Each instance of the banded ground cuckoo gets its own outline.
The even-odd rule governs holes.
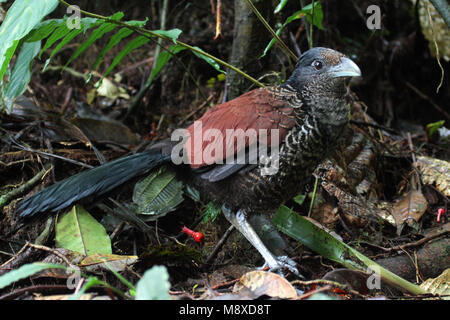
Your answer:
[[[281,204],[300,193],[317,165],[333,151],[349,120],[349,107],[346,101],[346,79],[361,75],[361,71],[354,62],[342,54],[332,49],[317,47],[305,52],[300,58],[292,74],[285,83],[277,86],[254,89],[230,101],[214,106],[184,131],[182,142],[163,141],[149,147],[146,151],[118,159],[70,177],[40,191],[20,202],[18,208],[20,223],[26,223],[47,213],[54,213],[88,197],[98,197],[116,188],[129,180],[165,163],[171,163],[181,179],[195,187],[205,197],[219,202],[226,217],[251,243],[260,253],[271,270],[287,268],[296,273],[295,263],[286,256],[275,256],[267,247],[255,231],[247,218],[254,215],[272,215]],[[182,157],[181,164],[174,164],[174,157]],[[261,152],[265,147],[270,152]]]

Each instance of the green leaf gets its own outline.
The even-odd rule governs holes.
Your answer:
[[[107,44],[102,50],[99,54],[92,68],[93,69],[97,69],[97,68],[106,54],[108,52],[115,46],[123,39],[129,36],[134,32],[133,30],[126,27],[123,27],[114,35],[111,37]],[[127,22],[128,24],[133,26],[142,27],[146,24],[147,20],[143,21],[131,21]]]
[[[111,23],[103,23],[95,30],[92,33],[88,39],[82,43],[72,56],[69,59],[65,65],[66,68],[74,59],[75,59],[80,55],[89,47],[96,41],[102,37],[105,34],[112,31],[113,30],[118,27],[118,25]],[[122,12],[119,12],[110,17],[110,19],[115,20],[120,20],[122,19],[124,15]]]
[[[305,199],[306,199],[306,195],[301,194],[296,196],[292,199],[298,204],[301,205],[303,204]]]
[[[80,28],[74,29],[69,29],[66,24],[67,19],[63,19],[63,23],[59,24],[57,27],[47,40],[40,53],[39,57],[41,57],[42,53],[49,48],[54,44],[61,39],[61,41],[55,48],[52,52],[49,60],[58,52],[68,43],[74,38],[78,35],[95,26],[103,22],[102,21],[94,18],[82,18],[80,22]]]
[[[110,66],[105,73],[104,76],[105,77],[114,69],[127,54],[136,49],[149,42],[150,41],[147,37],[143,36],[138,36],[127,43],[127,44],[122,50],[119,54],[117,54]]]
[[[7,107],[9,112],[11,111],[12,105],[15,99],[24,93],[31,77],[31,61],[36,57],[39,52],[41,45],[40,41],[36,42],[26,42],[23,44],[11,74],[9,83],[7,85],[5,96],[7,103]]]
[[[203,223],[207,223],[209,221],[214,221],[216,218],[221,212],[221,205],[217,204],[216,202],[210,201],[205,207],[203,222]]]
[[[193,51],[192,51],[196,56],[204,60],[219,72],[225,74],[226,74],[226,72],[220,69],[220,65],[217,62],[210,58],[200,53]],[[198,47],[193,47],[202,52],[204,52],[203,50]]]
[[[79,300],[86,291],[90,288],[94,286],[101,286],[105,284],[104,282],[100,280],[95,277],[90,277],[78,291],[71,296],[70,296],[68,300]]]
[[[46,62],[43,69],[45,71],[51,59],[63,48],[78,35],[95,26],[101,23],[101,20],[94,19],[90,18],[85,18],[84,20],[83,18],[79,29],[73,29],[68,32],[61,41],[53,50]],[[68,29],[66,25],[64,23],[64,27]]]
[[[169,212],[174,211],[179,204],[184,201],[183,194],[183,183],[177,179],[174,170],[167,166],[162,166],[137,183],[134,188],[133,197],[133,202],[138,205],[138,210],[140,214],[150,216],[146,221],[152,221],[165,215]]]
[[[320,1],[315,1],[314,6],[314,20],[312,17],[312,3],[307,5],[290,16],[286,20],[276,32],[278,36],[280,35],[282,30],[290,23],[301,18],[305,17],[311,23],[313,19],[313,24],[320,29],[323,30],[324,28],[322,24],[323,18],[323,12],[322,7]],[[273,38],[266,47],[263,53],[260,58],[264,57],[274,44],[277,41]],[[280,4],[281,6],[281,1]]]
[[[279,4],[277,6],[274,11],[274,14],[278,13],[283,9],[286,4],[287,4],[288,0],[281,0]]]
[[[53,268],[66,269],[66,267],[59,265],[47,263],[42,263],[38,262],[36,263],[26,264],[15,270],[13,270],[1,276],[0,277],[0,290],[20,280],[31,276],[43,270]]]
[[[16,0],[10,7],[4,20],[0,27],[0,67],[0,80],[2,79],[10,60],[10,58],[14,53],[15,49],[11,50],[13,48],[17,46],[18,41],[25,37],[42,19],[44,17],[54,10],[58,4],[58,0],[42,0],[38,1],[34,0]]]
[[[58,27],[65,22],[63,19],[49,19],[51,20],[46,20],[40,23],[25,37],[25,41],[28,42],[33,42],[42,40],[46,38]]]
[[[7,49],[5,53],[3,59],[4,57],[2,68],[1,66],[0,73],[1,74],[0,81],[1,81],[3,76],[5,73],[18,45],[20,41],[18,40],[17,40],[12,43],[11,47]],[[2,47],[0,45],[0,51]]]
[[[176,44],[176,41],[181,33],[182,33],[182,30],[175,28],[176,29],[166,30],[152,30],[152,32],[169,38]]]
[[[162,266],[155,266],[146,271],[143,276],[139,281],[136,286],[136,300],[170,300],[169,289],[170,289],[169,276],[166,267]]]
[[[50,36],[46,41],[39,55],[40,59],[43,53],[43,52],[49,48],[55,43],[59,40],[67,35],[70,31],[69,27],[68,29],[65,23],[60,23],[56,28]]]
[[[83,207],[76,205],[68,212],[60,216],[59,217],[56,226],[56,243],[57,247],[64,248],[77,252],[87,256],[98,253],[111,254],[112,252],[110,239],[103,226],[94,219]]]
[[[272,221],[275,226],[284,233],[290,236],[326,258],[339,263],[350,269],[365,272],[369,269],[378,271],[381,279],[394,286],[402,290],[415,294],[422,294],[426,293],[423,289],[405,280],[380,266],[356,250],[332,236],[326,231],[316,225],[306,218],[299,215],[285,206],[281,206],[275,215]]]
[[[445,124],[445,120],[441,120],[433,123],[430,123],[426,125],[426,129],[427,135],[429,139],[432,138],[436,131],[440,128]]]
[[[313,15],[312,8],[312,4],[310,4],[306,6],[301,10],[306,13],[307,13],[306,19],[307,19],[309,23],[313,23],[313,25],[322,30],[324,30],[324,28],[322,24],[323,18],[323,13],[322,6],[319,0],[314,3],[314,18]]]

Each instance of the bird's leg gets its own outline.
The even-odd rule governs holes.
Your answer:
[[[246,239],[255,247],[265,260],[265,263],[263,267],[268,266],[270,271],[281,271],[282,268],[286,268],[295,274],[301,276],[295,266],[295,262],[286,256],[277,257],[272,254],[267,248],[255,231],[251,225],[247,220],[245,211],[240,210],[236,213],[225,205],[223,205],[222,210],[225,216],[230,223],[243,234]]]

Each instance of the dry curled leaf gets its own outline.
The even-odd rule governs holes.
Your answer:
[[[440,57],[444,58],[445,61],[450,61],[450,47],[448,44],[450,40],[450,31],[446,23],[439,13],[432,4],[428,1],[420,1],[419,3],[418,14],[423,34],[429,42],[429,46],[430,52],[433,56],[436,56],[436,45],[439,49]],[[410,0],[415,5],[417,0]]]
[[[449,299],[448,295],[450,295],[450,269],[446,269],[442,274],[437,277],[433,279],[428,279],[419,286],[433,294],[445,295],[448,296],[443,298],[445,299]]]
[[[235,286],[233,290],[236,293],[242,290],[249,290],[254,293],[258,296],[265,295],[275,298],[286,299],[293,299],[297,298],[297,293],[294,287],[284,278],[277,274],[269,272],[261,271],[253,271],[247,273],[243,275],[239,281]]]
[[[445,195],[450,197],[450,163],[446,161],[424,156],[417,157],[418,168],[420,172],[422,180],[426,184],[435,184],[437,189]]]
[[[416,190],[412,190],[403,197],[397,200],[394,205],[392,209],[392,214],[396,222],[397,226],[400,226],[401,224],[410,222],[410,220],[418,221],[425,212],[427,208],[428,204],[425,198],[421,192]]]

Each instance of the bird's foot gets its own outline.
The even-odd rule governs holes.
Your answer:
[[[258,269],[264,269],[268,267],[270,272],[274,272],[279,274],[284,277],[283,270],[283,269],[287,269],[288,270],[300,278],[304,278],[299,272],[297,268],[296,267],[296,263],[292,259],[287,256],[279,256],[275,257],[275,263],[270,263],[266,261],[263,266]]]

